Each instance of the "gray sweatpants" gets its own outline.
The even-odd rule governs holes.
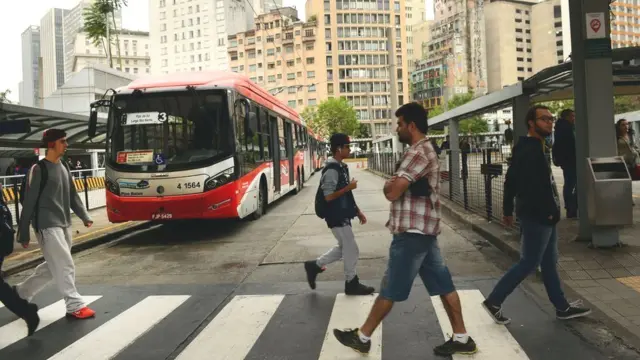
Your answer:
[[[354,236],[351,225],[331,228],[333,234],[339,243],[316,260],[317,265],[321,267],[337,261],[343,259],[345,277],[347,282],[351,280],[356,276],[356,267],[359,256],[359,249]]]
[[[36,267],[35,272],[23,282],[17,286],[18,293],[22,298],[30,301],[39,292],[49,283],[54,280],[58,290],[64,297],[67,312],[71,313],[79,310],[85,306],[84,302],[77,290],[75,284],[75,266],[71,255],[72,237],[70,228],[52,227],[54,228],[47,228],[37,232],[37,240],[42,250],[45,262]]]

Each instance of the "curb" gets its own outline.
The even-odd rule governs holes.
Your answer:
[[[130,226],[108,233],[91,238],[77,244],[74,244],[71,249],[71,253],[74,254],[112,241],[131,232],[143,229],[152,225],[152,222],[145,222]],[[28,260],[22,262],[9,267],[1,272],[2,277],[5,277],[17,274],[35,267],[44,261],[43,255],[40,255],[35,258]]]

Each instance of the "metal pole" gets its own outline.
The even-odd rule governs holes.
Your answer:
[[[375,138],[375,132],[374,119],[373,112],[371,106],[371,98],[369,88],[367,87],[366,97],[367,101],[367,113],[369,118],[370,128],[370,133],[372,140],[372,147],[373,145],[373,141]]]
[[[394,114],[398,107],[397,81],[396,58],[394,27],[390,26],[387,31],[387,36],[388,42],[390,49],[389,54],[390,82],[390,100],[391,110],[389,114],[391,128],[393,128],[393,122]],[[392,149],[393,153],[402,152],[402,145],[397,141],[398,146],[397,150],[392,144]],[[391,130],[390,133],[394,133]]]
[[[613,122],[613,85],[610,28],[609,0],[569,0],[571,32],[574,95],[575,99],[576,131],[577,185],[579,220],[578,241],[590,241],[596,244],[617,244],[619,240],[618,230],[613,227],[592,227],[589,221],[587,190],[587,158],[617,156],[615,133]]]

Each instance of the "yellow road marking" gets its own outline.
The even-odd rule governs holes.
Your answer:
[[[126,222],[128,223],[117,224],[97,230],[78,236],[72,239],[75,244],[77,241],[102,232],[113,230],[126,227],[125,225],[130,225],[130,223]],[[41,250],[40,248],[39,248],[23,252],[15,253],[15,255],[11,255],[5,258],[8,259],[20,259]],[[16,246],[22,246],[17,244]]]

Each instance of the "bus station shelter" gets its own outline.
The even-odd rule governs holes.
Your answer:
[[[88,135],[88,116],[23,106],[7,103],[0,103],[0,122],[7,122],[21,120],[30,120],[31,128],[29,133],[9,134],[0,134],[0,157],[14,157],[30,149],[31,154],[41,146],[40,142],[43,132],[49,128],[58,128],[66,131],[69,149],[88,150],[104,149],[106,137],[106,119],[98,119],[97,135],[91,139]]]
[[[452,153],[459,153],[459,122],[468,118],[508,107],[512,107],[513,123],[513,138],[517,141],[518,137],[527,135],[527,126],[525,122],[526,113],[532,104],[549,101],[565,100],[574,98],[574,64],[570,61],[543,70],[527,79],[492,93],[476,98],[469,102],[432,118],[428,120],[429,127],[433,129],[441,129],[447,126],[450,139],[450,148]],[[612,50],[611,59],[613,82],[613,96],[640,94],[640,47],[629,47]],[[584,130],[577,132],[577,144],[586,142],[590,139],[605,142],[609,149],[615,149],[615,136],[613,118],[613,113],[610,119],[590,119],[589,124],[595,121],[601,123],[605,120],[608,125],[602,125],[598,130],[604,129],[610,125],[610,132],[601,135],[595,134],[596,129],[590,130],[595,133],[585,136]],[[451,186],[457,186],[461,178],[461,166],[460,157],[452,155],[450,172]],[[578,169],[578,180],[579,202],[587,202],[580,193],[581,189],[585,189],[584,177]],[[587,216],[579,216],[581,231],[590,232]],[[583,119],[577,116],[576,127],[588,125],[580,123]],[[586,151],[589,156],[594,156],[592,152]],[[585,144],[587,149],[594,144]],[[576,88],[580,89],[581,84],[576,84]],[[613,134],[609,140],[609,134]]]

